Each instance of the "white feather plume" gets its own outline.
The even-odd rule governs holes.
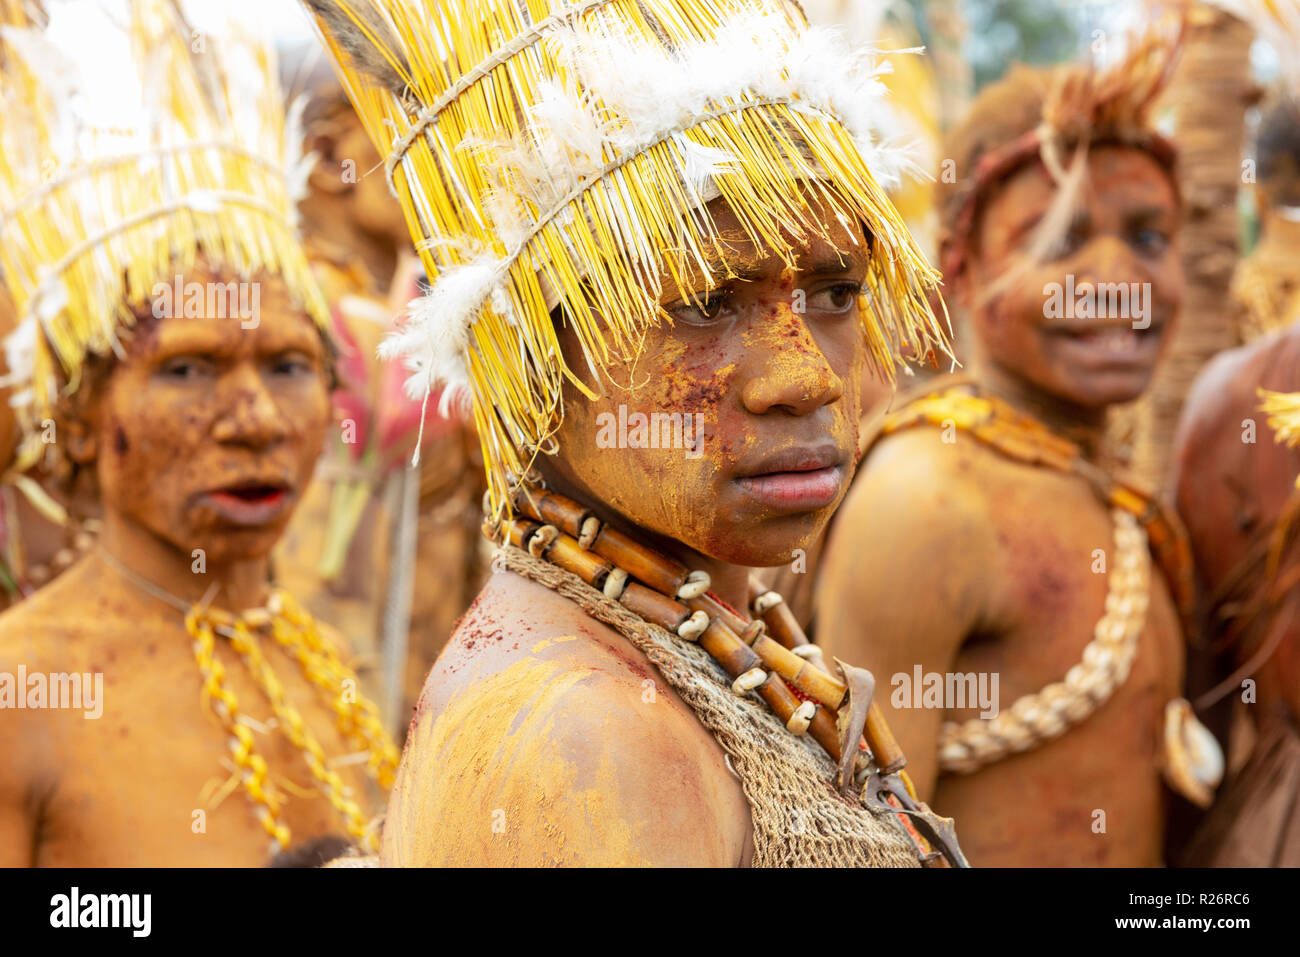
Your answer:
[[[483,259],[452,268],[441,274],[427,293],[409,303],[406,321],[380,344],[379,355],[385,359],[403,358],[410,374],[405,383],[407,394],[414,399],[422,399],[441,383],[468,383],[468,376],[464,357],[470,341],[470,326],[485,302],[490,300],[503,281],[504,274],[498,261]]]

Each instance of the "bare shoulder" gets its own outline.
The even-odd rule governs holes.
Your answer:
[[[894,655],[914,662],[919,655],[942,666],[975,624],[995,618],[1009,602],[1007,584],[999,573],[1004,557],[993,494],[1024,478],[966,433],[919,426],[880,438],[869,451],[833,524],[816,592],[820,640],[836,655],[890,670]]]
[[[949,436],[936,428],[914,428],[881,438],[862,461],[852,487],[836,517],[835,534],[917,540],[959,541],[966,550],[982,545],[990,539],[991,521],[988,498],[993,476],[1004,466],[995,456],[960,431]]]
[[[1192,384],[1184,404],[1179,426],[1177,445],[1183,447],[1207,430],[1217,430],[1226,420],[1254,410],[1258,403],[1255,390],[1261,383],[1259,378],[1271,345],[1276,346],[1276,335],[1265,339],[1220,353],[1207,362]]]
[[[62,660],[70,657],[70,644],[83,644],[94,631],[89,627],[98,617],[98,606],[81,613],[87,604],[88,585],[83,561],[49,584],[0,614],[0,668],[5,667],[5,661],[22,662],[30,669],[37,667],[57,668]]]
[[[748,807],[718,745],[642,654],[618,634],[585,616],[574,604],[539,585],[507,573],[497,573],[468,611],[430,674],[415,715],[385,824],[384,861],[391,865],[735,865],[745,858],[750,830]]]
[[[0,866],[28,865],[37,830],[55,795],[68,757],[79,747],[89,726],[96,724],[82,719],[102,709],[102,681],[94,683],[86,647],[93,624],[67,609],[78,590],[75,566],[53,583],[0,614],[0,755],[5,755],[0,780]]]
[[[1300,364],[1300,341],[1294,331],[1284,330],[1237,348],[1225,351],[1209,361],[1195,379],[1183,405],[1173,443],[1168,484],[1181,510],[1196,508],[1199,495],[1216,494],[1228,475],[1254,467],[1248,464],[1258,456],[1275,457],[1257,392],[1258,387],[1290,392],[1300,387],[1300,382],[1288,381],[1291,371]]]

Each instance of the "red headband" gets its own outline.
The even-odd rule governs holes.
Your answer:
[[[945,278],[955,277],[964,266],[980,198],[995,184],[1006,178],[1019,167],[1041,157],[1044,142],[1040,127],[1029,131],[1002,146],[983,155],[977,162],[970,189],[966,193],[955,217],[941,266]],[[1136,138],[1108,137],[1093,141],[1092,145],[1119,145],[1133,147],[1149,153],[1171,174],[1176,162],[1177,148],[1173,142],[1159,133],[1148,131]],[[1175,191],[1181,201],[1177,180],[1171,176]]]

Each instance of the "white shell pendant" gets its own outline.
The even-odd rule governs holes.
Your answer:
[[[1165,713],[1163,773],[1170,787],[1203,809],[1212,803],[1214,792],[1223,778],[1225,767],[1224,755],[1216,738],[1196,717],[1189,702],[1182,697],[1168,702]]]

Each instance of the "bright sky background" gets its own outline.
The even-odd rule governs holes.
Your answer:
[[[294,46],[313,41],[314,35],[307,13],[297,0],[182,0],[186,16],[198,30],[218,32],[224,22],[232,19],[250,29],[264,31],[279,46]],[[122,52],[105,39],[108,33],[103,29],[105,10],[111,15],[124,15],[126,8],[125,0],[46,0],[51,19],[49,36],[64,53],[80,58],[89,65],[104,63],[104,73],[112,73],[106,66]]]
[[[89,111],[80,115],[94,115],[98,125],[128,127],[138,124],[142,107],[136,70],[130,67],[130,48],[125,36],[111,27],[114,18],[125,18],[127,6],[124,0],[46,0],[51,22],[46,35],[55,48],[90,79],[77,85]],[[307,13],[296,0],[182,0],[188,20],[201,32],[218,32],[229,18],[256,32],[264,31],[281,48],[316,42]]]
[[[278,46],[293,45],[310,41],[314,37],[307,12],[297,0],[201,0],[197,2],[189,1],[185,5],[187,15],[198,29],[212,29],[225,15],[246,24],[259,24],[265,27]]]

